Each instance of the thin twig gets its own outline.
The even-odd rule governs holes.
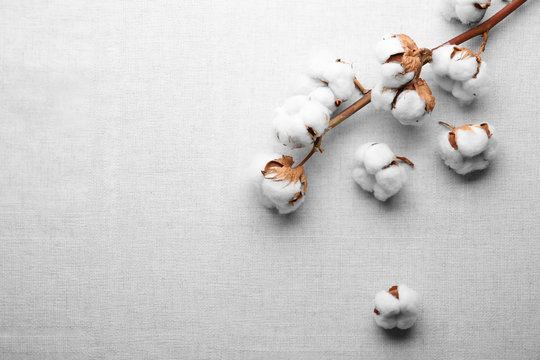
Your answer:
[[[486,32],[482,34],[483,38],[483,41],[479,49],[479,50],[476,55],[478,56],[483,52],[484,52],[488,39],[488,32]]]

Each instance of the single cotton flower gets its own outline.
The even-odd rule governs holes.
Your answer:
[[[383,87],[394,88],[398,88],[408,83],[418,74],[422,67],[422,57],[427,49],[420,49],[410,37],[404,34],[384,36],[382,40],[377,43],[375,51],[377,59],[381,64],[381,83]]]
[[[441,0],[441,13],[447,20],[456,19],[465,24],[471,24],[479,22],[484,16],[487,9],[491,5],[491,0]]]
[[[450,132],[442,134],[439,141],[439,153],[446,165],[460,175],[464,175],[473,171],[482,170],[486,168],[495,156],[496,152],[496,144],[493,138],[494,131],[492,126],[487,123],[473,125],[469,124],[457,128],[441,121],[440,123],[450,128]]]
[[[397,93],[397,89],[390,88],[384,87],[379,81],[374,87],[371,91],[371,102],[375,108],[380,110],[391,111],[393,103]]]
[[[416,321],[419,313],[421,300],[418,293],[405,285],[393,286],[387,291],[382,291],[377,294],[374,301],[375,305],[374,312],[374,318],[377,325],[385,329],[391,329],[396,327],[403,330],[412,327]]]
[[[307,187],[307,179],[303,166],[292,167],[294,161],[292,157],[283,155],[282,157],[261,158],[257,159],[251,167],[250,178],[252,186],[260,203],[264,206],[270,208],[276,208],[280,214],[288,214],[298,209],[303,202]]]
[[[358,148],[355,154],[355,166],[351,175],[355,181],[363,190],[374,193],[375,198],[381,201],[385,201],[399,192],[407,180],[407,171],[404,166],[400,165],[396,160],[401,160],[413,167],[415,165],[405,157],[395,156],[387,144],[371,143],[367,143]]]

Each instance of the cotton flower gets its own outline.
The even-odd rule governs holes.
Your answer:
[[[398,89],[394,89],[385,87],[379,81],[371,91],[371,102],[375,108],[380,110],[391,111],[392,105]]]
[[[405,87],[396,97],[392,110],[392,114],[402,125],[415,125],[420,123],[424,115],[431,112],[435,105],[435,100],[429,87],[423,79],[418,79],[416,82]]]
[[[303,202],[307,187],[307,179],[303,166],[292,167],[294,161],[292,157],[283,155],[281,158],[275,155],[260,157],[255,160],[250,168],[250,182],[259,202],[264,206],[268,208],[276,208],[280,214],[288,214],[298,209]]]
[[[408,36],[404,34],[399,34],[395,35],[386,35],[376,46],[375,51],[377,60],[381,63],[381,83],[383,87],[392,88],[398,88],[410,82],[419,72],[422,66],[422,61],[421,56],[423,50],[418,48],[414,41]]]
[[[440,123],[451,128],[450,132],[442,134],[439,140],[439,153],[446,165],[460,175],[464,175],[473,171],[482,170],[486,168],[494,157],[496,152],[496,144],[493,138],[494,131],[492,126],[487,123],[478,124],[474,125],[470,124],[456,128],[440,121]]]
[[[375,198],[381,201],[385,201],[400,191],[407,180],[407,170],[395,160],[401,160],[412,166],[415,166],[407,158],[395,156],[391,150],[386,144],[372,143],[367,143],[358,148],[355,154],[355,166],[351,175],[355,181],[363,190],[374,193]]]
[[[385,329],[391,329],[396,327],[403,330],[412,327],[416,321],[420,310],[420,297],[418,293],[405,285],[393,286],[387,291],[382,291],[377,293],[374,301],[375,305],[374,312],[374,318],[377,325]]]
[[[479,22],[484,16],[487,9],[491,5],[491,0],[442,0],[441,5],[441,13],[447,20],[456,19],[465,24],[471,24]]]
[[[431,66],[434,74],[434,78],[441,88],[451,93],[463,104],[470,104],[476,97],[484,92],[488,84],[487,63],[483,61],[479,55],[474,54],[471,50],[450,45],[446,45],[433,51]]]

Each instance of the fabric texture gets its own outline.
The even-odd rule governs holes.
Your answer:
[[[466,108],[432,82],[427,66],[422,72],[436,96],[436,107],[422,127],[403,127],[388,112],[376,111],[371,104],[327,134],[323,142],[324,154],[316,154],[305,166],[309,183],[304,205],[290,216],[280,216],[250,200],[240,174],[256,153],[283,152],[272,131],[273,110],[290,95],[291,79],[302,74],[307,56],[317,47],[330,47],[352,65],[365,88],[374,86],[379,75],[373,47],[383,34],[405,31],[421,47],[435,47],[467,29],[463,24],[445,22],[430,1],[207,1],[16,0],[0,3],[0,359],[17,359],[537,359],[540,352],[540,222],[540,153],[537,88],[539,79],[538,37],[540,4],[531,0],[492,31],[483,58],[490,62],[491,91]],[[438,135],[446,130],[437,121],[458,125],[487,121],[498,129],[499,155],[485,172],[462,177],[447,169],[436,153]],[[416,165],[402,191],[384,204],[359,188],[351,177],[354,149],[371,140],[388,144],[397,154],[404,154]],[[378,329],[372,317],[374,295],[379,291],[404,282],[422,295],[422,310],[415,325],[405,332]],[[494,0],[487,17],[505,4]],[[475,39],[466,45],[477,50],[482,39]],[[308,148],[294,154],[299,161]]]

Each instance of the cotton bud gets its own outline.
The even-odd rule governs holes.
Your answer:
[[[372,143],[367,143],[358,148],[355,154],[355,167],[352,174],[354,180],[363,190],[374,193],[375,198],[381,201],[385,201],[397,193],[405,183],[407,179],[407,170],[395,160],[401,160],[413,167],[415,165],[406,158],[396,156],[386,144]]]
[[[327,52],[321,52],[312,56],[308,69],[308,75],[327,84],[328,86],[333,92],[336,98],[342,101],[348,100],[352,96],[355,87],[354,83],[355,75],[351,65]]]
[[[259,201],[264,206],[270,208],[276,208],[280,214],[287,214],[296,210],[303,202],[307,187],[307,179],[303,166],[292,167],[294,162],[292,157],[283,155],[281,158],[273,156],[257,159],[251,167],[250,175],[250,179]],[[269,158],[274,160],[268,161]]]
[[[470,172],[485,169],[494,157],[496,150],[496,145],[493,138],[494,131],[492,126],[487,123],[474,125],[470,124],[456,128],[440,121],[440,123],[451,128],[450,132],[441,135],[439,143],[439,152],[446,165],[460,175],[464,175]]]
[[[422,67],[423,57],[428,49],[419,49],[413,40],[408,36],[404,34],[384,36],[382,40],[377,44],[375,49],[377,60],[382,64],[381,68],[382,82],[383,87],[394,88],[398,88],[409,82],[418,74]]]
[[[392,108],[392,114],[402,125],[416,125],[420,123],[424,115],[432,111],[435,106],[435,100],[429,87],[423,79],[418,79],[416,82],[407,86],[399,93],[394,101]]]
[[[374,301],[375,305],[374,312],[374,318],[377,325],[385,329],[391,329],[396,327],[404,330],[413,326],[416,321],[420,311],[421,301],[419,294],[415,291],[405,285],[393,286],[387,291],[382,291],[377,293]]]
[[[444,17],[448,19],[448,20],[455,19],[459,20],[462,24],[471,24],[479,22],[483,18],[488,7],[490,6],[491,0],[442,0],[441,7],[441,11]]]

